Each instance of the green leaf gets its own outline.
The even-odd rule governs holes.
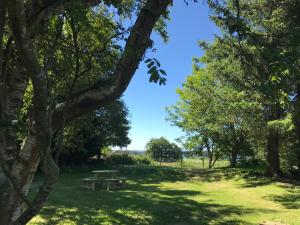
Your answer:
[[[148,63],[152,61],[149,57],[148,59],[145,60],[145,63]]]
[[[149,74],[158,73],[157,68],[158,67],[154,66],[148,70],[148,72]]]
[[[158,67],[162,67],[161,66],[160,62],[156,59],[154,57],[153,61],[154,59]]]
[[[165,71],[161,69],[160,68],[159,72],[164,75],[166,76],[167,75]]]
[[[166,85],[166,78],[160,78],[159,81],[159,85]]]
[[[150,68],[155,65],[153,64],[156,62],[153,61],[151,62],[146,66],[149,68]]]

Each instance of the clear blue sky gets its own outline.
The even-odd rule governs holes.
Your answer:
[[[174,0],[174,6],[170,8],[171,12],[171,20],[168,24],[168,31],[170,39],[166,45],[156,33],[152,38],[155,42],[155,47],[158,51],[153,55],[149,55],[158,59],[161,63],[163,68],[167,73],[167,85],[161,86],[148,82],[149,76],[145,65],[141,63],[138,70],[125,93],[123,98],[128,106],[130,113],[131,126],[130,135],[132,142],[128,147],[129,150],[143,150],[146,144],[151,138],[165,136],[168,140],[173,141],[177,138],[183,135],[180,129],[176,127],[172,127],[166,120],[167,114],[165,108],[177,102],[178,97],[175,90],[183,83],[192,70],[192,57],[198,57],[202,54],[200,49],[197,44],[198,40],[212,41],[218,30],[214,24],[209,19],[209,11],[206,5],[201,3],[185,5],[183,0]]]

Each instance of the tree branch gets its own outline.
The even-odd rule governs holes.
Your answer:
[[[55,110],[53,116],[52,128],[54,132],[61,128],[60,121],[65,111],[67,111],[66,115],[68,115],[65,122],[69,122],[80,116],[101,106],[106,104],[120,96],[126,89],[146,51],[152,44],[150,37],[153,28],[160,17],[166,10],[171,0],[148,0],[144,7],[142,9],[131,31],[121,58],[118,63],[114,72],[108,81],[99,81],[95,83],[95,85],[81,92],[74,95],[70,100],[68,106],[64,102],[58,105]]]

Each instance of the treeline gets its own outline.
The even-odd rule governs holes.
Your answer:
[[[299,65],[300,47],[300,2],[296,0],[275,1],[252,1],[240,0],[238,1],[228,1],[222,4],[217,1],[209,1],[211,12],[211,18],[220,29],[221,35],[215,37],[213,43],[199,42],[200,47],[205,51],[203,56],[194,60],[193,73],[187,79],[182,88],[178,89],[179,99],[177,104],[168,108],[169,120],[174,124],[182,128],[186,133],[184,140],[185,148],[206,153],[210,160],[210,167],[216,159],[228,157],[232,166],[236,166],[238,161],[246,161],[250,163],[263,162],[266,168],[266,173],[272,176],[286,174],[299,174],[300,160],[300,73]]]

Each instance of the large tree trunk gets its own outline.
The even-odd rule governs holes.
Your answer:
[[[28,207],[28,203],[26,197],[28,193],[29,189],[39,162],[39,153],[32,151],[32,147],[34,149],[35,141],[34,137],[28,137],[24,143],[23,147],[19,155],[19,160],[14,164],[9,172],[11,177],[8,180],[6,175],[4,181],[1,185],[0,219],[0,224],[11,224],[17,220],[22,213],[24,207]]]
[[[300,82],[296,84],[296,99],[294,103],[293,124],[294,123],[296,135],[297,136],[296,143],[297,164],[299,171],[300,169]]]
[[[267,164],[266,173],[269,176],[279,176],[281,175],[280,162],[280,135],[279,131],[275,128],[273,127],[269,127],[267,133],[267,137],[266,156],[266,160]],[[276,120],[280,119],[281,113],[281,109],[278,102],[278,104],[271,105],[270,121]]]
[[[21,69],[15,68],[11,69],[1,74],[2,84],[0,91],[1,120],[0,133],[0,165],[1,163],[0,172],[0,224],[8,224],[16,218],[20,214],[21,210],[22,201],[18,192],[27,193],[31,181],[33,177],[32,171],[36,165],[34,156],[30,156],[30,163],[32,159],[32,164],[24,162],[22,162],[23,158],[28,156],[27,148],[22,148],[20,151],[20,147],[17,143],[16,134],[17,131],[16,126],[18,122],[18,115],[23,103],[23,95],[28,82],[28,77]],[[29,141],[26,141],[26,146],[28,146]],[[29,143],[35,143],[32,139]],[[31,176],[27,176],[30,172]],[[10,51],[14,51],[12,48]]]
[[[44,17],[50,17],[43,12],[51,13],[55,12],[55,1],[48,4],[48,1],[38,1],[45,4],[40,9],[34,10],[34,16],[30,15],[31,11],[25,10],[24,0],[0,0],[0,120],[0,162],[1,166],[0,173],[0,225],[24,225],[39,212],[57,180],[59,171],[52,158],[50,149],[52,134],[62,128],[61,123],[62,115],[68,115],[65,122],[70,122],[78,117],[112,101],[120,96],[126,89],[146,51],[151,45],[150,35],[154,26],[162,14],[165,13],[170,1],[148,0],[138,16],[127,40],[123,53],[109,82],[97,82],[91,87],[74,95],[70,101],[61,103],[55,106],[51,105],[49,87],[46,71],[39,65],[39,60],[36,53],[35,46],[32,42],[35,34],[29,32],[38,32],[38,29],[29,29]],[[30,76],[33,87],[32,114],[29,120],[28,133],[21,148],[17,145],[16,136],[17,130],[15,126],[22,105],[23,95]],[[39,162],[44,176],[44,182],[32,202],[26,198]],[[11,29],[8,33],[12,36],[7,43],[11,45],[8,49],[11,54],[4,56],[3,51],[3,37],[4,23],[7,23],[7,29]],[[100,1],[82,1],[92,6]],[[69,1],[58,1],[61,5]],[[27,20],[27,15],[32,16]],[[21,68],[18,72],[16,68]],[[7,67],[4,70],[3,65]]]
[[[277,132],[269,131],[269,133],[267,139],[267,152],[266,156],[267,164],[267,172],[266,170],[267,175],[272,176],[278,176],[281,174],[280,165],[279,145],[280,138],[278,133]]]

